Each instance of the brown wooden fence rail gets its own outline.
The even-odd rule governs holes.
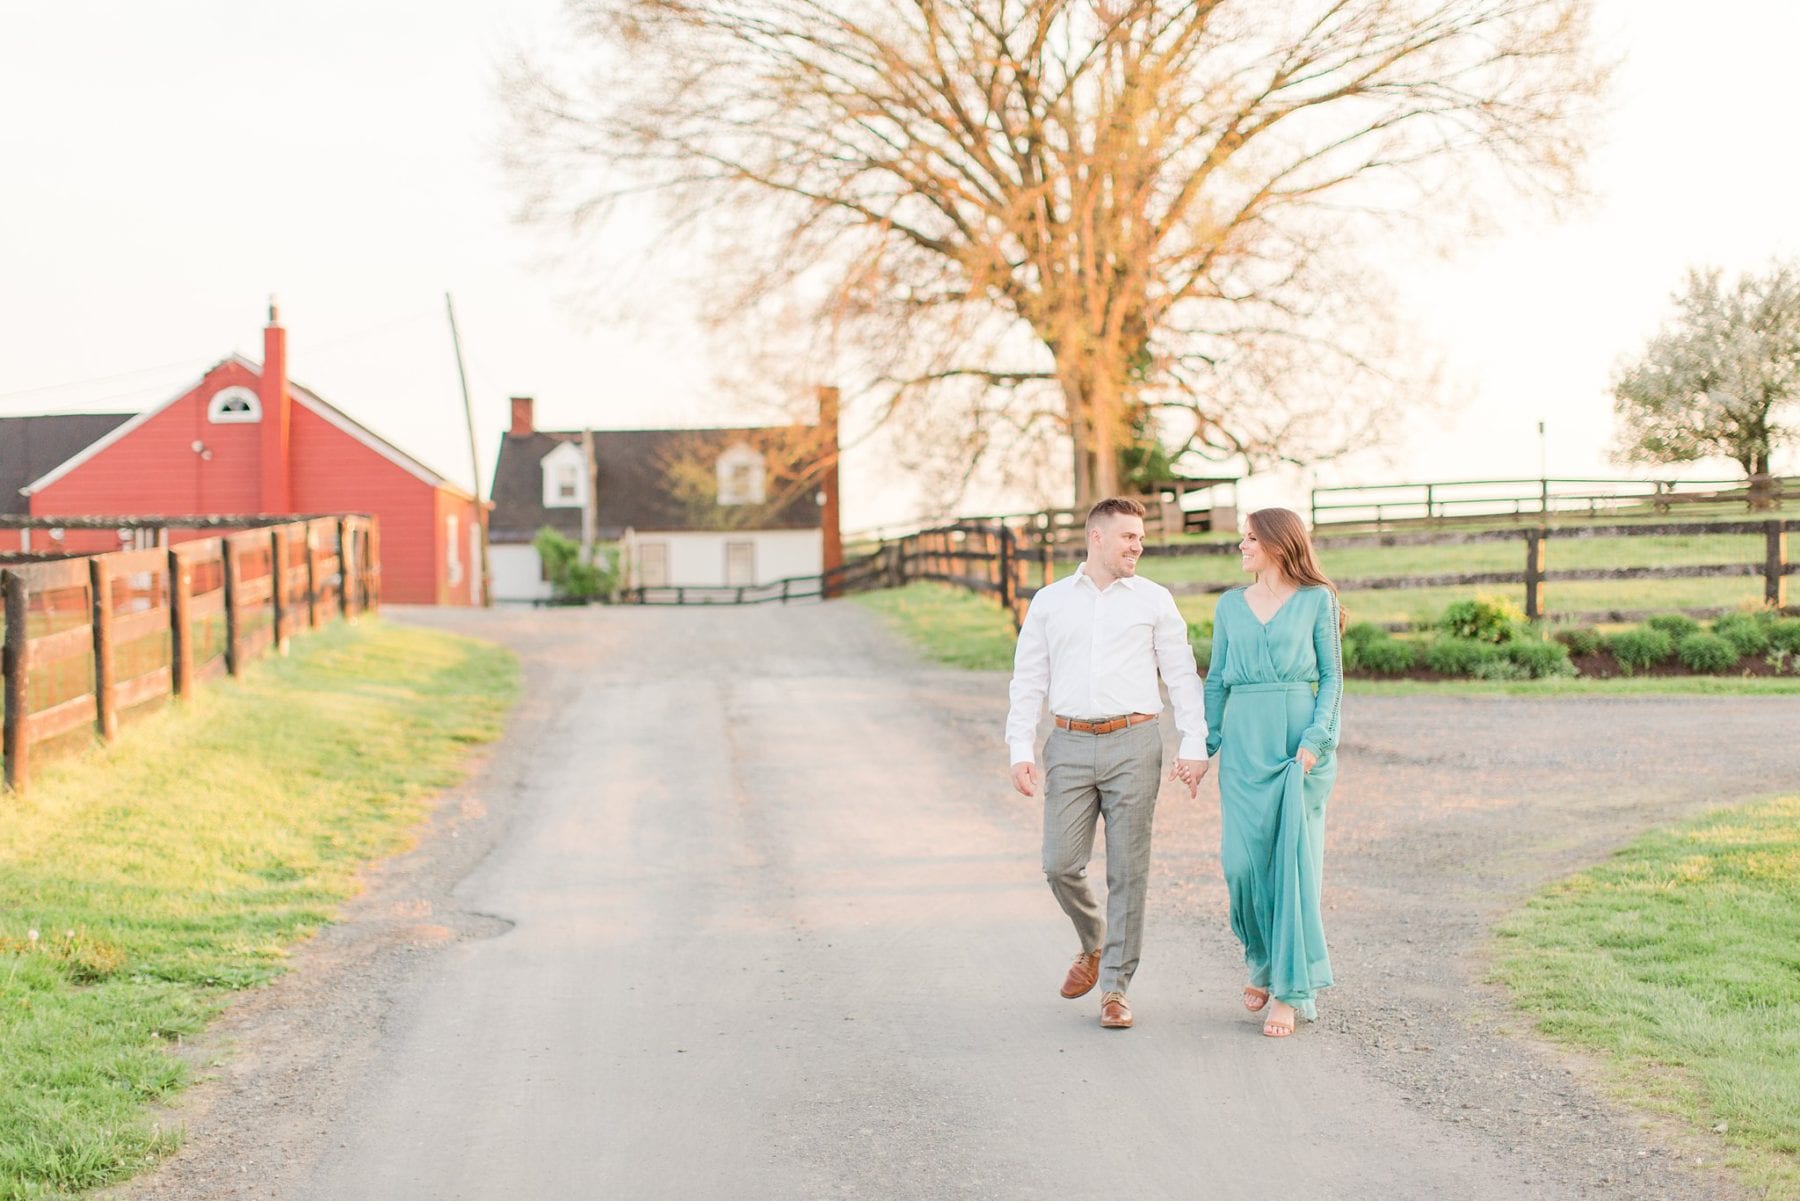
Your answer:
[[[1747,480],[1668,480],[1568,478],[1524,478],[1421,482],[1320,487],[1311,491],[1311,517],[1315,529],[1333,525],[1368,525],[1378,528],[1506,520],[1539,524],[1549,517],[1617,518],[1633,511],[1665,516],[1684,506],[1741,506],[1763,510],[1800,497],[1800,478],[1760,476]]]
[[[189,696],[200,681],[222,674],[238,675],[249,661],[273,649],[284,651],[293,634],[378,608],[380,588],[378,525],[370,516],[331,516],[265,524],[237,532],[164,546],[50,560],[14,561],[0,570],[0,593],[4,594],[3,715],[0,731],[5,783],[17,792],[28,786],[33,746],[89,726],[105,741],[116,736],[121,715],[164,696]],[[96,527],[197,529],[193,519],[103,520]]]

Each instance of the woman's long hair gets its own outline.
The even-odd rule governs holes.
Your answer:
[[[1272,557],[1283,576],[1301,586],[1325,586],[1337,597],[1337,587],[1322,570],[1306,528],[1298,514],[1288,509],[1276,507],[1258,510],[1249,514],[1247,521],[1249,528],[1263,548]],[[1340,599],[1338,606],[1340,630],[1345,626],[1347,619]]]

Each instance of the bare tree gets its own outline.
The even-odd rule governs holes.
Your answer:
[[[522,58],[507,77],[511,159],[530,220],[585,220],[639,190],[668,194],[676,226],[704,230],[720,272],[709,284],[731,311],[767,324],[777,303],[796,301],[846,383],[881,419],[925,411],[956,422],[960,452],[974,460],[1041,444],[1045,431],[1069,439],[1077,503],[1117,491],[1120,453],[1135,429],[1212,458],[1304,461],[1361,443],[1392,392],[1373,248],[1397,231],[1428,230],[1439,216],[1481,214],[1492,195],[1522,188],[1555,200],[1572,186],[1589,105],[1602,80],[1588,49],[1588,0],[570,0],[574,44],[547,56]]]
[[[1685,463],[1716,455],[1731,458],[1752,478],[1769,475],[1772,450],[1788,432],[1777,418],[1800,398],[1800,271],[1790,264],[1776,264],[1765,274],[1746,274],[1727,288],[1718,269],[1690,271],[1685,290],[1673,298],[1677,315],[1651,339],[1640,360],[1619,372],[1614,384],[1615,410],[1619,420],[1618,455],[1623,461],[1650,464]]]

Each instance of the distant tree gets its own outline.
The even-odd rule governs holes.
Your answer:
[[[662,193],[672,226],[694,230],[709,254],[708,299],[766,340],[784,298],[837,360],[820,369],[913,441],[945,432],[965,460],[1019,458],[1021,443],[1066,438],[1077,504],[1118,490],[1122,471],[1145,472],[1158,450],[1261,463],[1304,461],[1369,444],[1376,419],[1395,395],[1379,257],[1383,249],[1454,216],[1478,216],[1509,187],[1560,198],[1573,186],[1590,105],[1603,77],[1588,48],[1589,0],[569,0],[571,35],[553,52],[519,62],[504,85],[515,127],[506,149],[529,219],[578,225],[628,196]]]
[[[1777,263],[1764,274],[1745,274],[1727,288],[1718,269],[1690,271],[1685,290],[1673,296],[1677,314],[1653,337],[1639,360],[1620,372],[1613,385],[1618,428],[1616,455],[1623,462],[1655,465],[1684,463],[1715,456],[1733,459],[1751,478],[1769,474],[1772,450],[1791,432],[1777,421],[1800,397],[1800,274],[1794,265]]]

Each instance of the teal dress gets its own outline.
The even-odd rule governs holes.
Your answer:
[[[1215,756],[1222,809],[1222,868],[1228,887],[1231,927],[1244,946],[1251,984],[1265,988],[1308,1020],[1316,1019],[1315,994],[1333,983],[1320,914],[1325,807],[1335,778],[1342,676],[1337,602],[1329,588],[1316,586],[1298,589],[1265,624],[1257,619],[1239,588],[1222,595],[1215,612],[1211,663],[1204,679],[1209,753]],[[1318,761],[1310,772],[1302,772],[1296,753],[1301,746],[1313,751]]]

